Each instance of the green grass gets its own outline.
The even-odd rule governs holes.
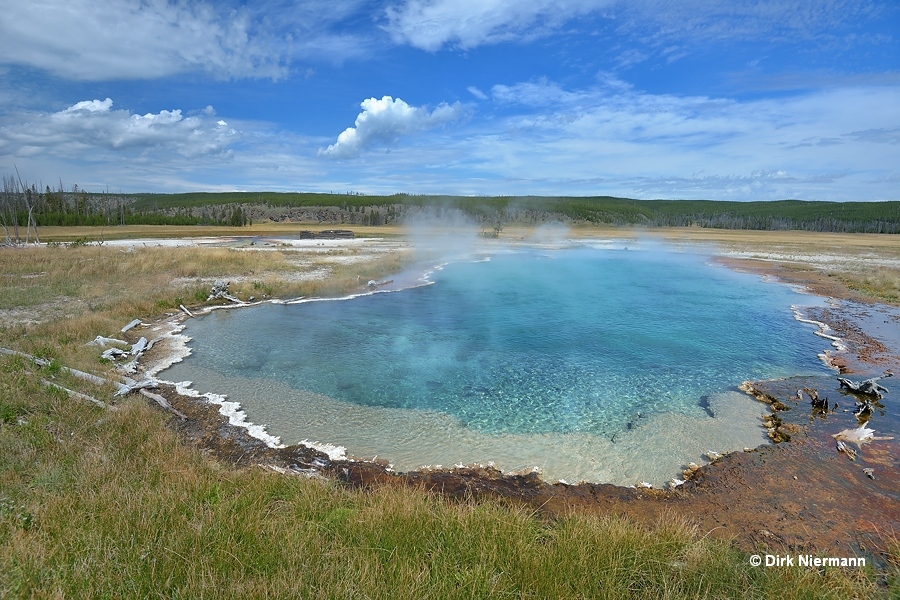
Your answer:
[[[828,598],[869,597],[879,592],[870,572],[755,568],[727,543],[707,539],[685,522],[670,518],[647,530],[621,518],[574,515],[549,522],[530,511],[493,502],[452,501],[420,491],[390,488],[356,492],[329,481],[289,477],[258,469],[235,470],[219,465],[181,443],[160,414],[138,400],[126,402],[113,412],[72,400],[39,384],[23,359],[0,359],[4,396],[18,398],[13,417],[0,420],[0,597],[54,597],[213,598],[252,597],[396,598],[771,598]]]
[[[649,529],[620,517],[574,514],[551,520],[531,510],[494,501],[455,501],[419,490],[385,487],[362,491],[346,488],[335,482],[286,476],[258,468],[235,470],[184,444],[165,424],[166,416],[136,396],[108,411],[41,384],[44,378],[110,402],[113,391],[68,378],[60,364],[104,374],[95,349],[83,345],[97,334],[111,335],[132,318],[152,319],[162,306],[194,290],[172,279],[254,271],[243,292],[297,290],[278,278],[300,267],[281,254],[164,249],[131,253],[97,247],[41,250],[0,250],[0,273],[43,303],[64,306],[69,316],[42,312],[43,322],[35,325],[0,325],[0,346],[9,346],[54,360],[42,369],[21,358],[0,356],[0,598],[623,598],[866,598],[900,592],[895,574],[886,588],[871,570],[752,568],[747,557],[725,541],[709,538],[685,521],[670,516]],[[355,274],[379,278],[403,262],[396,256],[385,262],[333,267],[334,279],[314,284],[320,292],[337,292],[355,283]]]

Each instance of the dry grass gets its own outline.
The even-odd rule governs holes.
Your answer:
[[[230,598],[234,597],[471,598],[515,597],[534,598],[826,598],[871,597],[888,591],[877,586],[870,571],[751,568],[745,557],[724,543],[710,540],[684,521],[667,517],[648,530],[620,518],[576,515],[548,522],[527,510],[490,502],[454,502],[423,492],[388,487],[360,493],[326,481],[283,476],[260,469],[236,470],[224,468],[181,444],[159,413],[135,399],[110,412],[40,387],[23,360],[1,358],[0,458],[0,597]]]
[[[356,250],[309,255],[288,250],[243,251],[220,247],[142,248],[131,251],[109,246],[81,246],[75,247],[0,249],[0,345],[46,356],[66,356],[77,367],[96,366],[95,352],[83,346],[97,335],[112,335],[133,318],[154,319],[176,310],[181,303],[191,308],[206,302],[212,282],[217,279],[233,281],[232,292],[241,298],[324,296],[343,294],[360,287],[358,280],[377,279],[402,269],[406,257],[402,254],[377,255],[348,265],[334,259]],[[304,273],[325,272],[325,277],[306,279]]]
[[[864,267],[850,272],[846,271],[839,272],[833,275],[850,288],[864,295],[879,301],[895,304],[900,304],[900,269]]]
[[[39,231],[42,242],[70,242],[80,239],[95,241],[107,241],[117,239],[158,238],[195,238],[241,236],[286,236],[295,235],[304,230],[317,231],[332,229],[351,228],[358,236],[375,237],[386,236],[390,237],[403,235],[404,229],[398,226],[343,226],[331,224],[324,225],[266,221],[243,227],[205,226],[173,226],[135,225],[108,227],[83,226],[79,227],[41,227]]]
[[[138,398],[122,402],[117,411],[106,411],[43,386],[39,380],[57,374],[52,366],[40,371],[20,359],[0,356],[0,597],[171,597],[486,598],[490,597],[703,598],[832,598],[888,596],[897,588],[879,587],[872,571],[751,568],[746,557],[722,542],[711,541],[682,520],[666,519],[649,531],[623,519],[577,516],[546,522],[528,511],[495,503],[453,502],[428,494],[394,488],[359,493],[330,482],[282,476],[261,469],[232,470],[183,445],[164,423],[165,417]],[[183,303],[194,306],[208,292],[208,278],[234,278],[237,294],[292,295],[342,293],[356,285],[356,278],[379,278],[398,270],[407,258],[397,253],[352,265],[328,255],[305,256],[285,251],[245,252],[216,248],[145,248],[132,253],[109,247],[0,250],[0,312],[39,316],[39,323],[15,324],[5,317],[0,325],[0,344],[53,358],[68,365],[102,373],[96,350],[83,344],[98,334],[111,335],[132,318],[151,319]],[[294,276],[319,269],[328,270],[328,280],[305,280]],[[110,390],[88,389],[97,398],[109,400]]]

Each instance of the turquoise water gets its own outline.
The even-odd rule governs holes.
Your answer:
[[[681,415],[695,419],[712,418],[708,398],[749,380],[829,372],[816,357],[827,345],[793,317],[791,305],[813,300],[784,286],[708,264],[705,256],[663,251],[583,250],[508,252],[481,261],[451,263],[431,275],[433,285],[336,301],[261,306],[235,311],[217,311],[187,323],[192,355],[162,374],[167,380],[192,380],[201,391],[228,392],[204,386],[238,386],[245,396],[229,398],[244,404],[250,421],[267,424],[269,431],[291,443],[317,434],[296,430],[290,422],[307,422],[312,398],[325,398],[350,410],[383,409],[414,418],[387,421],[388,429],[440,415],[475,436],[544,439],[548,436],[613,439],[656,416]],[[288,399],[253,393],[255,380],[308,393]],[[329,423],[329,435],[342,434],[339,441],[353,451],[353,431],[342,431],[340,423]],[[369,437],[402,438],[418,434],[388,430]],[[381,450],[391,459],[390,443]]]

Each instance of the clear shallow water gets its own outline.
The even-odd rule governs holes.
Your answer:
[[[703,256],[659,251],[579,250],[502,253],[488,261],[452,263],[433,275],[434,285],[346,300],[263,306],[235,311],[218,311],[187,323],[193,354],[161,375],[173,381],[192,380],[196,389],[226,394],[243,405],[251,421],[264,424],[287,443],[310,439],[345,445],[356,456],[382,455],[403,470],[425,464],[496,460],[502,469],[549,464],[546,454],[570,455],[570,467],[553,467],[554,477],[618,481],[624,477],[640,477],[632,468],[643,460],[626,438],[658,445],[647,456],[666,458],[668,476],[705,449],[725,451],[763,442],[756,415],[762,412],[750,399],[721,395],[745,380],[829,372],[816,357],[826,344],[793,318],[790,305],[815,300],[785,287],[707,264]],[[722,417],[731,404],[744,402],[741,416]]]

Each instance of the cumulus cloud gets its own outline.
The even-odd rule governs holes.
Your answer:
[[[464,110],[459,101],[451,105],[442,103],[429,113],[427,107],[413,107],[399,98],[395,99],[390,96],[385,96],[379,100],[373,97],[365,100],[361,103],[362,111],[355,120],[355,125],[344,130],[338,137],[335,143],[319,151],[318,155],[341,159],[357,157],[362,150],[377,143],[389,143],[401,137],[435,128],[457,119],[463,114]]]
[[[30,0],[7,3],[0,12],[0,64],[21,65],[43,69],[56,76],[74,80],[149,79],[187,72],[204,72],[221,79],[255,77],[278,79],[288,75],[291,60],[296,57],[316,56],[339,60],[362,52],[363,43],[358,36],[334,33],[332,26],[358,9],[360,0],[311,0],[300,4],[274,0],[246,5],[198,0]]]
[[[163,110],[157,113],[133,114],[127,110],[112,110],[113,100],[106,98],[79,102],[63,110],[52,113],[28,113],[13,115],[0,124],[0,153],[11,155],[32,156],[43,154],[59,156],[82,157],[93,152],[101,154],[108,152],[145,154],[153,152],[174,153],[189,158],[222,153],[241,136],[222,119],[215,120],[207,110],[197,116],[183,116],[181,109]]]

